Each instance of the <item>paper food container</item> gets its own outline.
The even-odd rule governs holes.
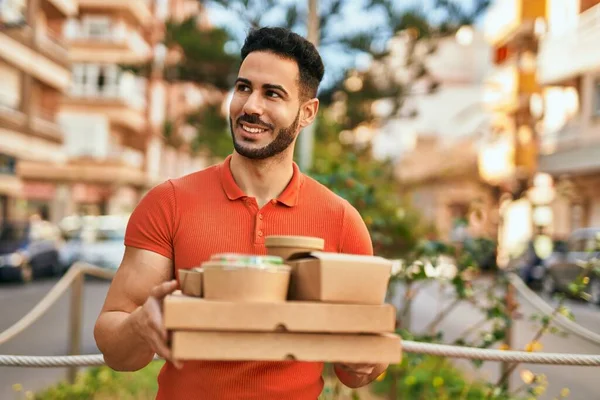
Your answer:
[[[394,334],[355,335],[349,334],[287,333],[240,332],[174,331],[172,337],[172,354],[175,359],[188,360],[280,361],[287,360],[326,362],[370,363],[400,363],[402,355],[401,338]]]
[[[388,333],[394,332],[396,325],[396,309],[392,304],[372,305],[348,304],[300,301],[272,302],[246,302],[216,301],[183,296],[179,291],[165,297],[163,308],[165,328],[171,330],[203,331],[280,332],[309,333],[353,333],[357,334]]]
[[[226,255],[214,255],[210,261],[202,264],[203,272],[203,285],[204,297],[209,300],[219,300],[247,302],[280,302],[286,300],[289,286],[291,267],[282,264],[282,259],[278,257],[269,257],[230,254]]]
[[[271,255],[278,256],[285,260],[286,260],[295,254],[304,254],[316,251],[323,251],[325,246],[324,239],[316,237],[298,236],[269,236],[265,238],[265,245],[267,248],[267,253]]]
[[[191,270],[181,269],[178,270],[179,280],[180,286],[182,293],[188,296],[201,297],[203,284],[202,279],[202,270],[196,268]]]
[[[292,267],[292,274],[289,297],[290,300],[318,301],[337,303],[370,304],[380,304],[384,303],[391,272],[392,262],[381,257],[318,252],[313,252],[307,255],[298,254],[291,257],[286,263]]]

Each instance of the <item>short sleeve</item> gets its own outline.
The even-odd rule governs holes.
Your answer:
[[[176,202],[174,188],[170,181],[166,181],[150,190],[141,200],[134,210],[128,222],[125,237],[125,246],[133,247],[151,251],[164,256],[172,260],[174,257],[173,247],[174,225],[176,210]]]
[[[340,252],[345,254],[368,255],[373,255],[373,247],[371,238],[367,227],[359,213],[350,203],[346,203],[343,222]]]

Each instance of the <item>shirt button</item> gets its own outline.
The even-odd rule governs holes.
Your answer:
[[[278,201],[274,199],[272,200],[271,201],[272,204],[276,204],[277,202]]]
[[[263,220],[263,216],[264,215],[260,214],[258,216],[260,220]]]
[[[258,235],[258,236],[262,237],[263,235],[263,234],[262,230],[259,230]]]

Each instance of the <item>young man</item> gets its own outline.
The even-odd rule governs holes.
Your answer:
[[[310,42],[287,30],[278,28],[263,28],[249,33],[241,52],[242,61],[230,107],[230,127],[235,151],[223,163],[178,179],[170,180],[152,189],[140,202],[130,219],[125,239],[126,251],[121,265],[112,283],[95,328],[96,341],[108,365],[117,370],[137,370],[147,365],[156,353],[168,360],[160,373],[158,399],[205,399],[316,400],[323,388],[322,363],[296,362],[209,362],[172,360],[167,343],[167,333],[162,325],[161,300],[176,289],[177,270],[198,266],[216,253],[227,252],[266,254],[264,238],[269,235],[301,235],[325,238],[325,251],[372,255],[373,250],[369,233],[359,214],[350,204],[299,171],[293,160],[294,145],[300,131],[313,122],[320,106],[316,93],[325,71],[319,53]],[[335,370],[338,377],[346,386],[359,387],[368,384],[384,371],[388,365],[337,365]]]

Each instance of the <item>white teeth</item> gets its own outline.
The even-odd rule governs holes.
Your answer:
[[[250,133],[260,133],[265,131],[265,129],[251,128],[250,128],[246,126],[242,125],[242,128],[246,131]]]

